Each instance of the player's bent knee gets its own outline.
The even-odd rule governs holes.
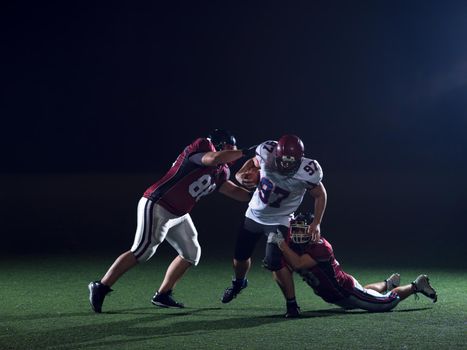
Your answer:
[[[144,252],[140,255],[135,255],[136,259],[138,262],[139,263],[144,263],[151,259],[151,257],[155,254],[150,251],[145,251],[147,252]]]
[[[190,252],[186,252],[180,255],[184,260],[190,263],[195,266],[197,266],[200,260],[201,256],[201,248],[202,247],[198,246],[194,250]]]
[[[235,259],[239,261],[243,261],[247,260],[252,257],[251,256],[253,252],[254,248],[255,247],[247,244],[245,245],[237,245],[235,248],[234,255],[234,259]]]
[[[275,272],[281,270],[284,266],[282,262],[280,261],[276,261],[273,259],[269,259],[265,258],[262,263],[262,266],[266,269],[270,271]]]
[[[151,259],[151,258],[155,253],[157,249],[158,245],[154,245],[154,246],[147,247],[146,249],[142,250],[137,250],[135,251],[131,250],[136,259],[138,263],[142,263],[146,262]]]
[[[284,266],[282,258],[282,255],[279,249],[276,245],[269,243],[267,243],[266,248],[266,252],[265,257],[263,260],[263,267],[271,271],[277,271],[283,268]]]
[[[382,295],[382,297],[373,298],[370,296],[364,299],[352,295],[345,299],[345,305],[343,304],[335,303],[342,307],[347,308],[351,305],[351,308],[357,308],[365,310],[371,312],[385,312],[389,311],[393,309],[397,306],[400,301],[400,297],[392,293],[386,293],[386,295]]]

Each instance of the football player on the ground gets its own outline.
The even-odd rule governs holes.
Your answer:
[[[232,281],[232,285],[225,290],[221,299],[223,303],[227,303],[237,296],[242,289],[246,288],[248,282],[246,276],[251,266],[251,257],[258,240],[264,235],[268,236],[272,232],[287,232],[289,224],[290,216],[300,205],[306,192],[314,198],[314,207],[315,219],[309,227],[309,233],[313,240],[317,241],[320,237],[320,225],[325,210],[327,198],[326,191],[322,182],[323,173],[318,161],[304,157],[304,146],[300,138],[294,135],[284,135],[277,141],[265,141],[256,148],[256,156],[248,160],[235,176],[239,183],[248,187],[255,185],[251,170],[255,168],[259,169],[259,182],[247,209],[243,226],[238,233],[233,262],[235,275]],[[264,264],[271,271],[286,300],[286,312],[285,317],[299,317],[299,308],[295,298],[295,291],[292,276],[290,272],[283,262],[281,252],[275,244],[266,244]]]
[[[362,309],[374,312],[390,311],[402,300],[413,294],[421,293],[433,301],[437,302],[437,294],[430,284],[427,275],[420,275],[411,283],[400,287],[400,274],[394,273],[384,281],[373,283],[363,287],[353,276],[344,272],[334,256],[333,248],[329,242],[322,237],[316,242],[311,241],[309,235],[305,232],[309,221],[301,215],[291,221],[290,234],[286,242],[280,232],[271,233],[268,238],[269,243],[276,244],[283,253],[285,259],[294,271],[298,272],[306,283],[313,289],[315,293],[328,303],[332,303],[345,309]]]
[[[183,307],[182,303],[177,302],[172,296],[172,290],[177,282],[191,265],[197,265],[200,259],[201,249],[198,240],[198,234],[189,213],[199,199],[218,189],[220,193],[240,201],[250,201],[250,192],[229,180],[230,172],[228,164],[237,160],[244,156],[252,157],[255,147],[245,150],[237,150],[235,137],[225,130],[216,129],[208,138],[199,138],[185,148],[173,164],[169,171],[158,181],[148,188],[138,203],[137,216],[137,227],[133,247],[119,256],[108,270],[101,280],[90,283],[88,287],[90,293],[89,298],[92,309],[100,314],[105,296],[111,291],[111,286],[126,272],[138,263],[148,261],[154,254],[158,246],[165,240],[178,252],[178,256],[174,259],[168,268],[164,280],[151,300],[154,305],[162,307]]]

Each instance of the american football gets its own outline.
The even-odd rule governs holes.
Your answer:
[[[242,179],[242,184],[246,186],[247,187],[254,187],[259,183],[260,177],[260,169],[255,167],[253,167],[243,174]]]

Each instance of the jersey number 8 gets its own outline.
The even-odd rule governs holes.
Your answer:
[[[203,196],[208,194],[213,191],[216,187],[216,183],[211,183],[211,176],[207,174],[206,174],[202,176],[197,180],[190,184],[189,188],[189,192],[192,197],[197,201]]]

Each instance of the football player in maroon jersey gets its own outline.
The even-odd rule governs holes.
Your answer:
[[[320,241],[314,242],[310,239],[310,235],[306,232],[310,219],[303,215],[298,215],[291,223],[287,240],[283,238],[281,232],[271,233],[268,238],[268,242],[278,245],[287,263],[294,271],[298,272],[306,283],[313,289],[315,293],[327,302],[335,304],[345,309],[362,309],[373,312],[381,312],[391,310],[402,300],[413,294],[421,293],[433,301],[437,302],[437,294],[429,282],[428,275],[420,275],[410,284],[400,286],[400,275],[396,273],[384,281],[369,284],[363,287],[353,276],[344,272],[335,258],[331,244],[321,236]]]
[[[165,175],[146,190],[138,204],[137,217],[137,227],[133,247],[119,256],[100,280],[92,282],[88,286],[90,294],[89,298],[92,309],[99,314],[102,310],[102,306],[105,296],[111,291],[111,287],[121,276],[138,263],[148,261],[154,254],[158,246],[165,240],[178,252],[178,256],[174,259],[168,268],[163,281],[151,300],[154,305],[162,307],[184,307],[172,297],[172,290],[177,282],[191,265],[197,265],[200,259],[201,249],[198,240],[198,234],[190,216],[190,212],[199,199],[211,193],[217,189],[221,193],[236,200],[248,202],[252,196],[247,190],[238,186],[229,180],[230,172],[228,164],[245,156],[252,157],[255,151],[255,147],[244,150],[237,150],[235,137],[226,130],[216,129],[209,137],[197,139],[183,150]]]

